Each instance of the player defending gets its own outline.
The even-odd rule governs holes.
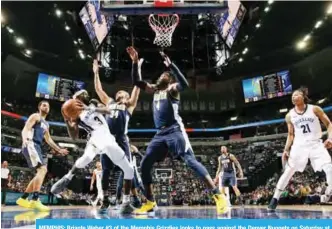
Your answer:
[[[46,101],[41,101],[38,105],[39,112],[31,115],[28,119],[22,131],[22,137],[23,145],[22,152],[27,161],[30,168],[35,168],[37,172],[34,178],[30,182],[27,187],[24,193],[16,202],[19,206],[26,208],[32,208],[36,209],[40,211],[50,211],[49,207],[42,204],[39,199],[39,193],[44,180],[45,176],[47,172],[47,156],[45,152],[42,152],[42,143],[45,138],[46,143],[58,153],[58,154],[63,156],[68,154],[68,151],[65,149],[61,149],[53,140],[49,132],[49,126],[47,122],[46,123],[46,118],[50,110],[50,104]],[[32,199],[31,203],[28,199],[30,193],[33,193]]]
[[[280,195],[283,191],[296,171],[303,172],[309,160],[315,172],[318,171],[324,171],[326,175],[326,179],[328,186],[323,197],[323,202],[330,199],[332,192],[332,168],[331,157],[326,149],[332,148],[332,123],[322,109],[318,106],[308,104],[307,89],[300,88],[292,93],[292,102],[294,107],[286,116],[286,121],[288,128],[288,136],[282,158],[284,163],[286,163],[284,171],[277,184],[274,195],[268,207],[268,210],[273,211],[276,209]],[[328,134],[328,138],[323,144],[321,140],[322,132],[320,121],[326,126]]]
[[[218,168],[216,174],[215,180],[217,181],[219,177],[219,181],[220,185],[222,188],[222,193],[225,193],[228,186],[232,187],[238,200],[240,204],[243,204],[242,197],[241,199],[241,194],[237,186],[236,170],[235,167],[236,166],[239,173],[239,178],[243,178],[243,172],[241,166],[239,162],[234,155],[229,153],[227,147],[222,145],[221,150],[221,156],[218,157]],[[228,193],[228,201],[230,202],[229,197],[229,190]],[[229,207],[231,203],[228,203]]]
[[[160,53],[164,60],[164,64],[172,71],[162,73],[155,85],[149,84],[141,79],[141,73],[136,50],[132,47],[128,50],[133,62],[133,66],[132,75],[134,84],[149,93],[154,93],[153,106],[153,116],[155,125],[158,130],[148,147],[145,155],[141,163],[142,180],[145,188],[147,201],[141,208],[135,211],[136,214],[146,214],[154,211],[156,204],[153,193],[153,189],[151,172],[154,162],[163,160],[167,156],[168,152],[172,152],[177,157],[181,157],[186,164],[200,177],[213,192],[213,196],[216,202],[218,213],[224,213],[228,210],[226,200],[214,183],[206,168],[200,163],[196,159],[183,125],[182,120],[178,113],[179,103],[179,92],[188,87],[188,82],[176,66],[163,52]],[[172,77],[176,78],[176,82],[173,81]]]
[[[91,163],[97,154],[106,154],[114,164],[120,167],[124,174],[124,178],[127,183],[131,184],[134,175],[133,167],[125,156],[125,154],[116,142],[114,137],[110,132],[106,121],[103,115],[96,110],[104,108],[97,108],[94,103],[89,103],[89,96],[86,90],[82,90],[75,93],[73,97],[76,104],[69,106],[63,106],[62,113],[66,123],[69,135],[74,140],[78,138],[79,126],[86,130],[90,137],[87,143],[84,153],[75,163],[72,169],[52,187],[51,192],[56,195],[60,193],[67,186],[78,170],[86,167],[90,163]],[[133,207],[131,206],[129,201],[124,201],[120,211],[121,214],[128,214],[133,211]],[[130,189],[131,185],[124,192],[129,196]],[[76,114],[70,114],[71,111],[75,111]]]
[[[103,89],[100,81],[99,74],[99,69],[97,60],[95,60],[93,64],[94,80],[95,88],[96,92],[100,99],[102,103],[106,105],[106,108],[99,108],[99,112],[106,114],[106,118],[108,125],[110,131],[115,138],[117,143],[125,153],[128,160],[131,161],[131,156],[128,138],[127,136],[128,128],[128,124],[133,112],[136,107],[140,92],[139,88],[135,86],[132,91],[130,96],[126,91],[121,90],[116,93],[115,100],[107,95]],[[109,206],[109,187],[108,189],[110,172],[113,165],[109,158],[105,155],[101,155],[101,160],[103,169],[102,184],[104,195],[104,199],[103,204],[101,208],[106,210]],[[134,201],[134,205],[140,205],[140,201],[135,193],[133,193]],[[117,190],[122,190],[122,185],[120,188],[118,184],[123,184],[122,180],[119,179],[123,179],[123,172],[119,177]],[[130,190],[132,183],[124,182],[125,190]],[[124,197],[125,201],[129,201],[130,199],[129,193],[125,193]],[[121,192],[118,191],[120,195],[121,197]]]
[[[90,191],[94,190],[93,189],[94,182],[96,181],[96,185],[98,194],[96,200],[92,202],[92,204],[95,208],[96,207],[99,201],[103,201],[103,196],[104,198],[102,187],[102,181],[101,183],[102,175],[102,167],[101,162],[97,162],[96,164],[96,168],[93,172],[92,179],[91,177]]]

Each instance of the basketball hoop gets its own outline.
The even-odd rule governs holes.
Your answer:
[[[179,22],[179,16],[176,14],[169,15],[165,14],[161,14],[157,15],[151,14],[149,17],[149,24],[152,29],[156,34],[154,41],[154,45],[155,44],[161,47],[167,47],[171,46],[172,42],[172,35]]]

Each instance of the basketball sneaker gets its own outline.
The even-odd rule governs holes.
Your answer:
[[[228,212],[226,211],[230,210],[228,208],[228,204],[226,199],[224,195],[220,194],[217,194],[213,195],[213,197],[215,201],[217,209],[217,213],[220,214],[224,214]]]
[[[31,208],[31,202],[27,199],[19,198],[16,202],[16,204],[22,207],[27,208]]]
[[[278,200],[276,198],[272,198],[268,206],[267,210],[271,212],[274,212],[276,209],[278,204]]]
[[[102,214],[106,213],[110,206],[110,203],[108,198],[105,198],[103,201],[101,206],[98,211],[100,213],[98,214]]]
[[[155,211],[157,207],[157,204],[154,200],[154,202],[147,200],[147,202],[146,203],[142,205],[142,207],[134,211],[134,214],[142,215],[147,214],[151,212],[154,212]]]
[[[44,205],[39,201],[41,200],[32,200],[31,203],[31,208],[32,208],[39,211],[49,211],[52,210],[48,207]]]
[[[58,195],[60,193],[67,187],[71,180],[69,179],[65,176],[63,177],[53,185],[51,189],[51,193],[55,194],[53,195]]]
[[[134,207],[129,203],[131,202],[127,202],[127,203],[122,204],[120,210],[120,214],[124,215],[125,214],[130,214],[134,211]]]

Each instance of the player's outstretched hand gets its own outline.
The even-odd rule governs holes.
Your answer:
[[[164,59],[164,64],[167,66],[165,67],[169,67],[172,62],[171,61],[169,57],[162,51],[159,52],[163,59]]]
[[[94,74],[98,74],[99,72],[99,68],[98,61],[95,59],[93,62],[93,70]]]
[[[325,140],[324,145],[326,149],[331,149],[332,147],[332,139],[331,138],[327,138],[329,139]]]
[[[129,47],[128,46],[126,50],[133,62],[136,63],[138,62],[138,54],[134,47],[132,46]]]
[[[60,149],[59,154],[62,156],[64,156],[68,154],[70,152],[66,149]]]

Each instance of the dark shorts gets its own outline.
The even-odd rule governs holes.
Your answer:
[[[22,153],[26,159],[29,167],[32,168],[37,168],[41,166],[47,166],[47,164],[48,160],[47,155],[43,155],[42,150],[40,145],[32,142],[30,142],[27,147],[23,147],[22,149]]]
[[[129,161],[131,160],[131,155],[129,141],[127,136],[125,135],[119,137],[115,136],[116,140],[117,143],[124,152],[126,156]],[[100,158],[101,160],[102,168],[109,169],[115,169],[114,166],[115,168],[114,164],[109,157],[105,154],[101,154]],[[120,170],[121,172],[121,169]]]
[[[157,133],[148,145],[145,157],[150,157],[152,154],[154,158],[155,156],[157,161],[162,161],[169,153],[172,158],[176,158],[183,157],[187,154],[193,155],[194,154],[187,135],[184,130],[181,129],[179,125],[172,125],[174,126],[167,127],[158,131]]]
[[[222,186],[225,187],[231,186],[235,186],[237,185],[237,181],[235,173],[224,173],[222,177]]]

